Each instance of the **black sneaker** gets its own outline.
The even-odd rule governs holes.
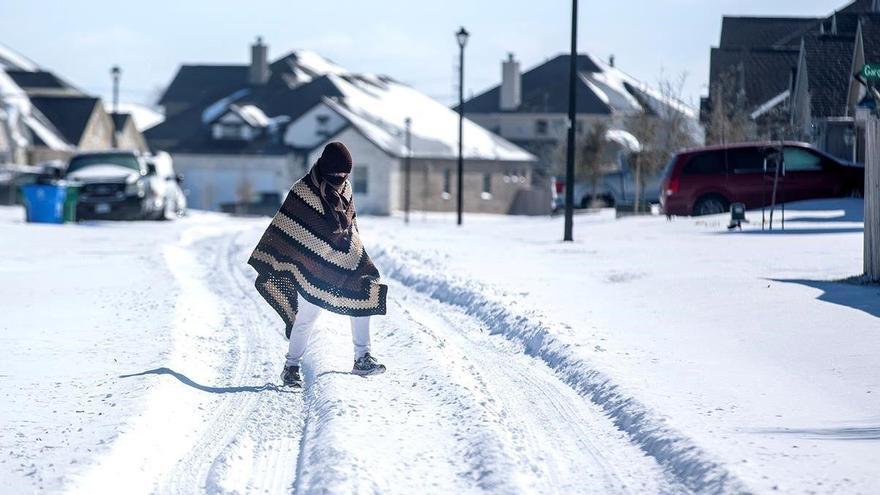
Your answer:
[[[285,366],[283,371],[281,375],[281,379],[284,386],[297,387],[301,388],[303,383],[298,366]]]
[[[376,359],[367,352],[364,356],[354,361],[354,365],[352,370],[352,374],[363,376],[375,375],[384,373],[387,368],[383,365],[378,363]]]

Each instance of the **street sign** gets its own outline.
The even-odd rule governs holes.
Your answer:
[[[861,69],[860,73],[863,78],[867,80],[880,80],[880,64],[866,64]]]

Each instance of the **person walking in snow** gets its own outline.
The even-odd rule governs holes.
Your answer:
[[[248,262],[257,272],[256,289],[285,322],[289,346],[281,378],[285,386],[302,386],[301,361],[313,327],[322,309],[350,317],[354,355],[353,375],[373,375],[385,372],[386,368],[371,355],[370,332],[370,315],[385,315],[387,286],[380,283],[379,272],[365,251],[359,236],[351,185],[347,179],[352,169],[352,157],[345,145],[338,141],[327,145],[311,170],[294,185],[253,252]]]

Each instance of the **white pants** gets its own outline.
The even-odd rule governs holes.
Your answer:
[[[290,336],[288,352],[286,356],[286,366],[300,366],[301,361],[312,330],[323,309],[305,300],[301,295],[297,295],[298,312]],[[370,316],[358,317],[350,317],[355,359],[358,359],[370,351]]]

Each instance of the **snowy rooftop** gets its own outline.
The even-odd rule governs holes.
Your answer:
[[[225,71],[222,80],[215,81],[206,74],[218,74],[215,66],[184,66],[163,97],[191,105],[188,110],[172,117],[152,133],[153,137],[158,135],[185,136],[189,132],[190,138],[176,139],[178,145],[191,148],[211,145],[198,140],[204,139],[188,130],[194,128],[190,113],[198,111],[202,125],[210,123],[228,111],[244,112],[243,119],[256,127],[265,127],[268,120],[288,115],[294,122],[317,105],[326,104],[344,118],[351,126],[384,151],[395,156],[405,156],[405,119],[412,119],[413,156],[451,159],[457,157],[458,137],[458,114],[453,110],[408,86],[383,75],[353,73],[311,51],[296,50],[272,62],[269,82],[262,86],[252,86],[237,71]],[[467,159],[521,161],[534,161],[535,156],[465,118],[463,129],[463,154]],[[201,102],[176,96],[195,92],[216,94],[214,98]]]
[[[412,154],[416,157],[452,158],[457,156],[458,136],[458,114],[444,105],[417,91],[408,86],[386,78],[356,76],[343,78],[333,75],[332,80],[345,96],[326,102],[365,136],[385,151],[396,156],[404,156],[407,152],[405,140],[405,120],[411,118]],[[491,159],[518,161],[532,161],[534,156],[465,118],[463,129],[463,155],[469,159]]]

